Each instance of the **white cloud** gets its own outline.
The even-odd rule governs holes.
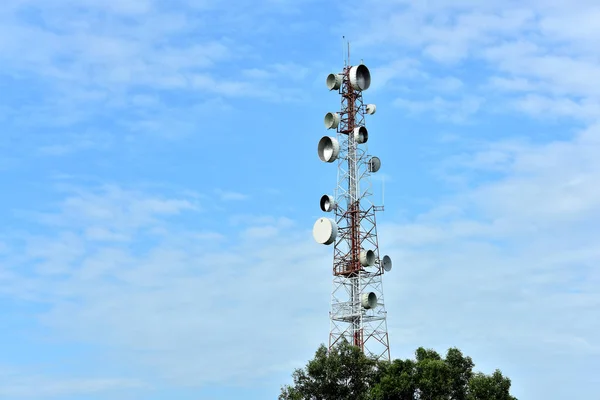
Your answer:
[[[598,118],[595,112],[600,101],[600,96],[592,83],[600,80],[600,53],[596,44],[600,38],[600,32],[593,23],[593,16],[599,12],[595,2],[582,0],[574,3],[546,2],[537,1],[511,2],[490,1],[485,3],[465,1],[461,2],[431,1],[426,4],[400,1],[360,6],[352,11],[345,11],[347,19],[344,23],[360,21],[361,34],[354,43],[358,51],[381,59],[380,53],[385,54],[386,62],[393,65],[389,60],[395,50],[404,55],[396,61],[401,64],[408,54],[420,66],[420,77],[425,76],[431,85],[438,73],[437,65],[452,73],[464,72],[464,66],[477,65],[480,71],[489,70],[484,76],[493,76],[491,84],[506,96],[515,95],[512,110],[535,116],[550,115],[573,118],[587,122]],[[471,82],[462,87],[464,99],[483,98],[498,102],[485,82],[477,82],[481,78],[465,73],[464,78]],[[439,101],[424,105],[422,100],[410,98],[401,103],[409,109],[423,109],[444,115],[447,111],[447,103]],[[405,97],[406,87],[414,87],[414,94],[422,90],[422,80],[409,70],[403,78],[404,87],[394,88]],[[443,87],[432,87],[433,97],[443,91]],[[402,77],[404,70],[400,67],[395,70],[394,76]],[[384,82],[390,78],[384,73],[377,77]],[[488,107],[479,109],[484,112],[492,103],[488,101]]]
[[[516,109],[532,116],[549,120],[566,117],[588,122],[593,122],[598,120],[598,111],[600,108],[600,99],[596,100],[589,99],[575,100],[564,97],[553,97],[530,94],[514,100],[513,104]]]
[[[139,370],[179,384],[203,384],[234,379],[244,381],[288,369],[288,360],[308,357],[316,344],[326,340],[330,278],[330,250],[312,242],[309,229],[299,229],[292,220],[270,216],[241,215],[230,217],[235,232],[188,231],[177,228],[165,219],[174,213],[194,212],[193,199],[186,197],[157,199],[139,191],[110,187],[104,191],[68,195],[53,220],[62,222],[65,234],[38,237],[24,251],[9,245],[9,254],[22,265],[35,257],[44,268],[31,278],[14,272],[3,275],[5,294],[48,303],[50,310],[41,320],[65,340],[75,339],[104,346],[115,357],[138,366]],[[593,356],[600,345],[593,335],[600,327],[593,317],[599,300],[597,288],[600,278],[593,268],[600,260],[594,241],[600,219],[600,195],[592,178],[599,173],[597,127],[578,134],[575,141],[558,141],[543,145],[514,142],[490,144],[471,150],[462,168],[476,172],[498,167],[503,175],[499,180],[482,182],[403,224],[380,220],[380,249],[394,258],[394,270],[386,276],[385,285],[392,349],[396,356],[409,356],[416,346],[460,346],[482,366],[502,367],[519,390],[526,376],[513,374],[514,366],[476,348],[490,342],[507,352],[519,343],[534,349],[551,342],[555,352]],[[126,235],[133,244],[97,243],[99,233]],[[149,229],[165,232],[160,241],[147,245],[139,232]],[[518,355],[527,366],[534,362],[529,356]],[[53,285],[48,284],[47,274],[53,272]],[[27,259],[14,257],[20,251]],[[554,371],[544,378],[551,382]],[[78,232],[87,227],[87,236]],[[304,347],[292,351],[300,342]]]
[[[53,143],[39,145],[38,154],[62,156],[82,150],[112,147],[130,135],[117,135],[109,142],[100,142],[95,135],[81,134],[72,128],[98,118],[111,121],[121,129],[136,134],[156,134],[172,138],[186,135],[193,131],[205,116],[232,110],[229,101],[241,98],[252,98],[269,102],[298,102],[305,98],[305,91],[296,88],[291,82],[305,78],[312,65],[300,65],[280,57],[266,67],[273,78],[266,82],[259,76],[239,73],[243,68],[258,70],[264,63],[255,43],[250,43],[244,32],[251,32],[258,24],[254,14],[266,16],[283,12],[281,7],[217,7],[216,2],[197,2],[179,1],[176,6],[169,6],[153,1],[130,1],[112,5],[90,1],[78,2],[63,0],[41,3],[28,0],[9,2],[0,14],[0,58],[6,74],[23,81],[14,83],[36,98],[35,102],[23,102],[16,96],[8,95],[0,105],[0,115],[10,115],[10,125],[30,130],[56,128],[60,134],[49,133]],[[173,96],[193,98],[182,104],[174,104]],[[68,142],[64,139],[64,128],[76,131]],[[271,29],[262,19],[259,28]],[[25,52],[23,44],[36,44],[27,47]]]
[[[97,227],[91,226],[85,230],[85,235],[88,240],[95,241],[116,241],[120,242],[129,240],[129,237],[126,235],[114,232],[108,229],[101,227]]]
[[[507,78],[495,76],[490,78],[489,83],[490,88],[508,92],[528,92],[538,90],[539,86],[529,80],[525,78]]]
[[[277,80],[281,79],[297,81],[306,77],[310,70],[307,66],[289,62],[287,63],[277,63],[269,65],[263,68],[255,68],[245,69],[241,71],[242,75],[259,80]]]
[[[506,323],[504,307],[511,309],[511,330],[545,338],[560,332],[572,338],[579,337],[589,342],[591,349],[598,345],[593,333],[598,327],[596,322],[589,326],[593,306],[599,299],[594,283],[600,278],[593,266],[600,262],[600,253],[593,244],[599,232],[597,228],[600,217],[600,192],[594,182],[600,166],[593,154],[598,153],[597,127],[582,133],[575,142],[559,141],[544,145],[512,146],[513,152],[507,163],[508,173],[501,179],[477,185],[474,189],[458,195],[445,208],[462,212],[443,213],[414,224],[384,228],[380,240],[383,246],[400,249],[399,272],[401,281],[407,280],[419,287],[418,281],[426,282],[428,290],[454,298],[457,311],[465,308],[459,305],[475,299],[492,298],[498,303],[490,304],[483,299],[489,312],[498,316],[492,327],[482,322],[480,314],[472,319],[468,328],[483,335],[504,335],[506,331],[500,325]],[[405,300],[416,293],[404,283],[397,290]],[[579,315],[585,322],[572,322],[572,315]],[[536,315],[535,324],[526,315]],[[450,285],[446,289],[437,285]],[[420,300],[412,298],[412,304]],[[554,307],[562,307],[560,312]]]
[[[517,154],[513,155],[515,159],[510,177],[481,187],[474,193],[479,204],[495,214],[503,212],[507,218],[522,218],[539,223],[543,223],[548,220],[554,221],[574,218],[583,222],[593,215],[600,215],[600,192],[594,184],[594,177],[600,170],[600,164],[596,160],[594,155],[599,149],[597,142],[590,142],[584,134],[572,142],[555,142],[542,146],[532,146],[523,148]],[[597,128],[591,128],[587,133],[592,132],[596,135],[600,132]]]
[[[55,157],[68,155],[79,151],[83,151],[92,149],[97,150],[105,150],[109,149],[115,140],[113,135],[105,132],[94,130],[84,131],[86,132],[71,133],[63,132],[59,135],[46,135],[42,140],[47,143],[40,143],[40,147],[37,149],[37,153],[43,156]]]
[[[53,232],[6,234],[0,247],[0,295],[44,304],[43,332],[66,341],[75,340],[101,346],[107,356],[136,368],[141,377],[195,385],[218,381],[247,380],[281,371],[291,373],[290,360],[304,360],[327,338],[331,251],[312,242],[309,221],[297,222],[277,216],[231,215],[221,218],[204,199],[188,194],[159,196],[114,185],[94,190],[70,190],[52,212],[30,214]],[[600,193],[596,187],[600,131],[595,126],[562,141],[535,143],[520,138],[472,144],[463,153],[440,161],[440,169],[465,183],[456,195],[428,201],[432,209],[401,222],[378,218],[381,249],[394,258],[394,270],[384,279],[393,355],[409,357],[416,346],[461,347],[480,364],[504,369],[520,391],[528,380],[545,389],[561,377],[562,369],[550,369],[542,378],[528,376],[537,364],[554,365],[551,356],[565,353],[597,361],[599,344],[596,338],[600,255],[596,241],[600,219]],[[424,3],[400,1],[354,7],[364,37],[354,43],[357,53],[375,52],[382,62],[373,71],[373,91],[392,93],[402,109],[452,122],[470,122],[473,115],[499,105],[542,118],[571,117],[590,125],[595,121],[600,98],[592,83],[598,80],[598,31],[593,22],[595,2],[568,3],[555,1],[493,2],[435,1]],[[285,61],[264,65],[252,49],[229,38],[207,38],[173,47],[169,40],[198,30],[185,14],[162,14],[159,23],[151,1],[114,5],[88,3],[96,12],[112,14],[103,28],[96,20],[60,17],[69,2],[57,2],[43,13],[53,27],[64,25],[58,34],[16,25],[7,7],[0,11],[3,24],[0,46],[9,70],[50,78],[67,96],[43,105],[35,115],[65,125],[84,120],[90,113],[75,106],[100,102],[136,111],[128,129],[178,132],[195,129],[189,117],[215,105],[210,99],[179,111],[156,92],[132,95],[127,91],[139,84],[159,90],[193,90],[223,97],[251,95],[270,100],[282,100],[260,81],[275,76],[301,79],[309,68]],[[238,56],[250,57],[239,76],[220,71]],[[79,143],[67,137],[62,143],[42,143],[46,152],[62,153]],[[63,383],[76,388],[119,385],[110,380]],[[242,193],[217,191],[222,201],[246,198]],[[139,24],[123,24],[119,17],[145,16]],[[224,19],[237,22],[249,16],[237,10]],[[31,52],[20,54],[23,41],[39,43]],[[468,63],[476,62],[482,74],[471,77]],[[15,109],[1,108],[0,114],[15,117]],[[55,57],[63,57],[66,67],[51,64]],[[11,382],[12,391],[24,390],[25,384]],[[58,118],[58,109],[77,110]],[[260,18],[239,29],[264,23]]]
[[[233,191],[228,191],[218,189],[220,190],[216,190],[216,194],[219,196],[222,201],[235,201],[244,200],[248,199],[248,195]]]
[[[284,218],[260,218],[260,224],[250,225],[237,233],[194,231],[177,228],[165,218],[174,213],[193,212],[190,199],[159,199],[113,186],[101,191],[88,193],[81,191],[67,197],[51,220],[63,227],[64,235],[38,236],[30,239],[30,246],[9,252],[7,264],[26,268],[33,262],[40,267],[31,275],[20,273],[18,268],[3,277],[3,282],[11,286],[3,294],[47,304],[49,310],[40,320],[63,340],[75,340],[105,346],[113,356],[137,366],[142,371],[179,384],[200,385],[215,381],[244,380],[268,375],[278,365],[287,365],[288,349],[303,341],[297,350],[311,352],[327,333],[327,314],[317,311],[326,306],[328,297],[328,268],[323,268],[324,249],[313,245],[309,230],[295,232],[289,229],[291,221]],[[143,233],[149,230],[163,232],[158,242],[148,241]],[[115,236],[128,239],[127,243],[113,242]]]
[[[162,199],[154,197],[147,197],[140,193],[111,185],[105,185],[98,193],[80,192],[66,198],[62,206],[65,213],[61,221],[75,223],[88,222],[105,223],[108,219],[113,224],[120,227],[126,226],[136,228],[151,224],[156,216],[175,215],[187,210],[198,211],[199,205],[189,199]]]
[[[426,77],[425,73],[419,68],[419,62],[416,60],[408,58],[398,59],[392,62],[377,66],[373,68],[372,75],[377,78],[373,80],[369,91],[377,91],[389,86],[393,81],[401,77],[406,78],[418,79]]]
[[[414,100],[402,98],[397,98],[393,103],[394,106],[402,108],[412,114],[420,114],[430,112],[434,112],[439,119],[458,123],[463,123],[468,122],[470,118],[479,111],[483,102],[483,98],[473,97],[467,97],[456,100],[449,100],[436,95],[432,100]]]
[[[445,77],[437,79],[433,79],[433,83],[432,85],[434,89],[443,92],[455,92],[463,88],[464,84],[461,80],[455,77],[449,76],[450,77]]]
[[[120,379],[67,379],[53,378],[38,376],[25,376],[12,370],[4,370],[0,369],[0,396],[7,399],[24,398],[34,398],[36,399],[60,396],[82,396],[96,394],[121,389],[138,389],[148,387],[144,383],[136,380]]]

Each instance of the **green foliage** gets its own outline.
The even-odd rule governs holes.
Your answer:
[[[321,345],[313,358],[304,369],[297,369],[293,375],[294,385],[283,387],[279,399],[284,400],[461,400],[516,400],[510,393],[511,381],[498,370],[491,375],[473,372],[474,363],[470,357],[465,357],[457,348],[450,348],[444,359],[434,350],[420,348],[415,351],[415,360],[395,360],[391,362],[379,362],[369,359],[357,348],[344,341],[334,347],[329,355],[325,346]]]
[[[509,378],[503,376],[499,369],[497,370],[490,376],[480,373],[473,375],[469,382],[469,394],[466,400],[485,400],[489,399],[500,400],[515,400],[517,399],[509,394],[511,383]]]
[[[418,382],[416,374],[416,363],[411,360],[395,360],[389,364],[385,363],[382,372],[381,377],[373,387],[370,394],[370,399],[377,400],[386,400],[390,399],[407,400],[413,400],[414,393],[416,392]]]
[[[472,371],[474,364],[470,357],[464,357],[461,351],[456,348],[450,348],[447,352],[445,362],[448,366],[450,370],[450,377],[449,388],[452,400],[466,400],[468,399],[467,395],[469,382],[473,374]]]
[[[360,400],[367,399],[370,387],[378,376],[377,367],[378,363],[368,358],[357,348],[351,345],[346,341],[342,341],[339,345],[335,346],[328,355],[326,346],[321,345],[317,351],[313,360],[309,361],[305,369],[297,369],[293,374],[294,386],[284,386],[279,397],[280,400],[294,400],[298,399],[309,400],[329,400],[352,399]]]

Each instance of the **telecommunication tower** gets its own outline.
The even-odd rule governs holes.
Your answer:
[[[369,177],[381,168],[381,160],[377,157],[368,155],[366,144],[369,136],[365,123],[365,116],[374,114],[377,107],[373,104],[364,104],[362,92],[369,88],[371,81],[370,71],[362,62],[356,66],[350,66],[349,48],[343,72],[328,74],[326,84],[330,91],[338,91],[341,97],[341,110],[337,112],[328,112],[324,119],[325,128],[336,131],[336,136],[323,136],[318,143],[318,157],[325,163],[338,163],[338,183],[333,195],[325,194],[320,199],[321,211],[333,213],[333,218],[320,217],[313,226],[313,236],[316,242],[326,245],[333,245],[333,280],[330,310],[330,325],[329,346],[330,350],[342,337],[358,347],[367,355],[377,359],[390,360],[389,345],[382,279],[383,273],[391,271],[392,263],[390,256],[380,257],[375,216],[377,211],[383,211],[383,206],[376,206],[371,202],[372,186]]]

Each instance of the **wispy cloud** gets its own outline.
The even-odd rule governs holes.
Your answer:
[[[245,200],[249,198],[249,196],[248,195],[233,191],[229,191],[218,189],[214,191],[216,192],[216,193],[220,198],[221,200],[226,201],[234,201]]]
[[[175,8],[153,1],[129,1],[115,7],[88,1],[76,3],[68,0],[42,4],[34,1],[10,2],[0,15],[0,59],[5,67],[0,79],[9,88],[0,104],[0,116],[5,115],[11,126],[36,132],[51,127],[59,131],[48,133],[57,143],[37,145],[37,154],[61,156],[82,150],[118,146],[126,135],[117,136],[99,146],[95,136],[79,135],[80,126],[93,121],[106,125],[108,120],[134,134],[142,133],[172,137],[186,137],[206,116],[229,113],[232,108],[231,101],[250,98],[268,102],[298,102],[305,94],[288,82],[305,78],[309,68],[281,58],[264,69],[267,79],[255,73],[244,74],[242,65],[251,70],[263,70],[265,63],[255,57],[256,49],[245,40],[243,33],[235,34],[226,27],[236,27],[236,31],[248,24],[235,20],[227,8],[217,7],[215,2],[193,3],[182,1]],[[271,9],[257,7],[244,15],[251,22],[251,14],[283,12],[283,8],[275,6]],[[72,140],[65,144],[64,129],[71,130]],[[25,43],[35,44],[22,51]],[[191,98],[182,103],[177,98]]]
[[[42,322],[64,340],[76,340],[106,346],[145,370],[164,379],[187,385],[201,385],[208,382],[250,378],[264,375],[271,371],[272,365],[285,364],[288,355],[272,349],[289,347],[297,324],[311,324],[317,315],[306,311],[319,307],[318,295],[328,283],[300,290],[296,272],[302,268],[307,275],[302,280],[319,273],[323,250],[312,245],[309,232],[301,231],[290,236],[288,219],[264,220],[263,224],[249,226],[231,238],[230,243],[215,247],[214,240],[220,240],[223,234],[179,229],[163,218],[176,213],[194,211],[190,199],[158,199],[116,187],[111,187],[99,193],[81,191],[66,198],[51,220],[63,227],[64,234],[30,237],[26,247],[15,247],[7,257],[13,265],[33,263],[39,267],[29,275],[16,273],[4,279],[12,287],[8,293],[18,298],[34,299],[48,305],[49,311],[41,316]],[[158,244],[147,244],[141,235],[132,236],[132,228],[165,232]],[[277,315],[291,312],[293,323],[264,331]],[[258,344],[250,352],[247,346],[248,339]],[[232,329],[231,323],[243,325],[244,330]],[[307,260],[316,267],[305,268]],[[127,245],[120,245],[120,239],[127,239]],[[262,359],[257,369],[256,358]]]
[[[598,94],[592,82],[598,81],[598,34],[595,2],[434,0],[424,3],[403,1],[330,5],[331,13],[315,13],[315,0],[254,2],[230,7],[217,2],[133,0],[119,2],[6,0],[0,10],[0,117],[5,133],[0,140],[3,195],[0,200],[4,230],[0,231],[0,296],[7,344],[38,354],[35,366],[24,357],[8,354],[5,362],[23,365],[18,373],[0,373],[1,396],[105,396],[152,393],[142,382],[151,382],[156,390],[208,385],[221,388],[234,381],[245,386],[242,398],[262,375],[274,390],[327,339],[332,249],[314,244],[310,233],[318,197],[334,188],[335,170],[326,173],[314,154],[324,111],[339,106],[339,98],[327,96],[322,76],[341,63],[339,36],[360,32],[352,41],[353,60],[364,59],[374,78],[365,100],[381,106],[368,123],[374,139],[368,143],[385,164],[374,180],[386,177],[386,213],[378,218],[380,248],[394,259],[394,269],[384,277],[392,355],[409,357],[417,346],[442,348],[458,345],[484,369],[502,368],[513,381],[517,397],[548,398],[588,397],[593,390],[589,365],[598,364],[598,247],[600,194],[594,183],[599,172]],[[59,376],[44,370],[46,359],[59,365],[49,341],[77,353]],[[246,163],[249,148],[266,163]],[[198,177],[198,165],[209,165],[215,172]],[[249,191],[268,182],[278,189]],[[572,379],[558,365],[573,365]],[[568,394],[551,384],[561,379]],[[301,166],[301,175],[287,166]]]
[[[361,28],[362,33],[354,42],[359,51],[370,52],[382,50],[388,61],[394,48],[419,62],[420,76],[437,75],[436,65],[451,68],[475,61],[488,70],[487,76],[492,75],[494,86],[501,88],[504,95],[513,96],[514,106],[518,111],[532,115],[549,114],[589,121],[594,118],[593,111],[600,99],[590,82],[597,81],[600,69],[595,61],[599,54],[594,45],[600,34],[590,21],[597,12],[593,4],[582,0],[577,6],[541,3],[534,0],[517,4],[493,1],[484,5],[464,2],[435,1],[425,6],[401,1],[378,6],[345,11],[351,21],[359,15],[368,15],[366,25]],[[468,73],[456,78],[469,82],[463,88],[465,97],[490,98],[492,94],[486,91],[486,84]],[[394,75],[401,77],[404,86],[422,85],[411,69],[398,67]],[[430,102],[428,110],[444,115],[447,111],[446,102]],[[408,98],[403,104],[422,108],[422,99]],[[565,29],[567,21],[579,21],[577,28]],[[441,91],[433,88],[432,99]],[[382,57],[373,52],[375,58]],[[414,90],[422,96],[421,91]]]
[[[470,118],[480,110],[483,102],[482,98],[473,97],[465,98],[453,101],[437,96],[430,100],[410,100],[402,98],[396,99],[393,104],[405,110],[411,114],[433,113],[442,120],[458,123],[463,123],[468,122]]]
[[[116,379],[64,379],[39,376],[24,376],[17,373],[0,370],[0,396],[11,399],[20,398],[55,398],[58,396],[68,396],[95,395],[116,390],[129,389],[142,389],[148,386],[144,383],[136,380]]]
[[[594,335],[600,326],[594,317],[600,298],[597,288],[600,278],[595,267],[600,261],[600,253],[595,245],[600,219],[598,192],[591,177],[598,166],[586,162],[565,168],[573,150],[582,155],[567,142],[545,147],[524,147],[509,164],[520,171],[495,181],[473,186],[436,206],[454,211],[419,215],[402,224],[379,224],[380,248],[393,257],[394,268],[385,279],[386,303],[391,311],[404,304],[402,315],[389,311],[388,318],[394,354],[408,357],[414,347],[423,342],[441,350],[453,344],[468,351],[480,367],[491,371],[501,364],[504,372],[512,376],[515,394],[534,392],[557,398],[564,394],[528,385],[530,378],[549,383],[563,376],[559,368],[549,367],[540,376],[532,372],[541,360],[570,360],[574,363],[595,364],[600,356],[600,344]],[[547,163],[526,167],[534,158],[551,159],[556,150],[563,158],[561,164]],[[591,393],[593,386],[590,376],[579,390],[583,393]]]

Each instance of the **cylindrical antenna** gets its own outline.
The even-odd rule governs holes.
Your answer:
[[[344,64],[345,67],[347,65],[346,61],[345,50],[345,35],[343,35],[342,38],[342,53]]]
[[[348,61],[348,65],[350,65],[350,43],[351,42],[347,41],[348,45],[347,43],[348,49],[347,55]]]

